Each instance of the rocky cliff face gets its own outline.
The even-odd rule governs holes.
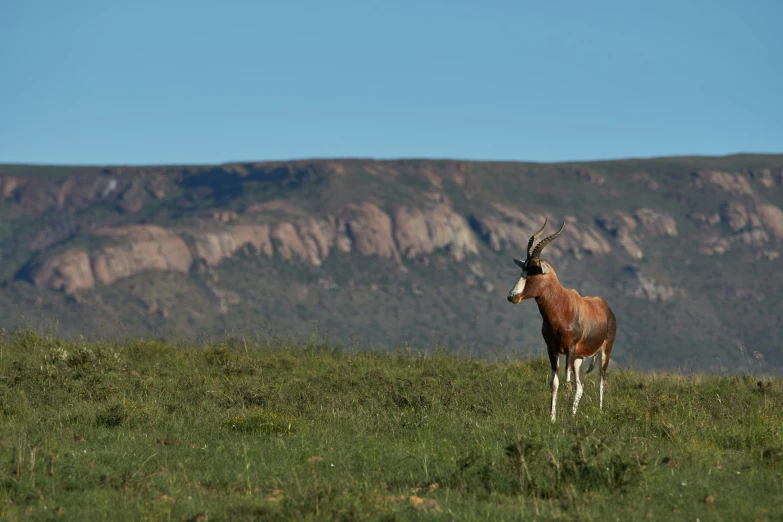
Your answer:
[[[80,290],[88,290],[95,287],[95,280],[88,252],[82,249],[70,249],[50,257],[43,261],[39,261],[33,264],[29,273],[31,280],[35,285],[60,290],[70,294]]]
[[[636,233],[637,221],[621,211],[613,211],[611,212],[603,212],[596,217],[596,223],[614,238],[632,259],[641,260],[645,255],[639,245],[639,239]]]
[[[444,204],[438,204],[432,208],[424,210],[410,207],[400,207],[395,213],[394,218],[396,243],[400,252],[407,258],[411,259],[418,256],[431,254],[439,249],[448,248],[456,261],[461,261],[471,255],[476,256],[480,254],[477,239],[466,219]]]
[[[401,205],[388,212],[371,202],[350,203],[333,214],[312,217],[294,204],[280,199],[250,206],[242,213],[231,211],[212,212],[211,220],[185,228],[168,229],[154,225],[133,225],[121,227],[100,227],[91,231],[92,235],[111,239],[117,244],[92,250],[68,249],[37,261],[28,273],[33,284],[70,293],[94,288],[96,284],[107,285],[145,271],[173,271],[188,273],[197,263],[211,268],[239,253],[261,255],[290,262],[302,262],[318,267],[334,250],[399,262],[446,251],[457,263],[480,255],[480,242],[497,251],[512,250],[523,256],[529,238],[546,219],[555,224],[558,218],[551,212],[523,212],[496,201],[486,213],[463,216],[453,209],[448,199],[441,196],[421,206]],[[603,256],[612,253],[613,244],[635,260],[644,259],[644,238],[677,237],[678,230],[675,218],[668,213],[644,207],[629,212],[615,211],[598,213],[591,223],[566,215],[568,233],[547,249],[554,260],[568,253],[578,260],[588,256]],[[783,240],[783,211],[771,203],[758,203],[752,212],[737,201],[724,201],[713,214],[690,214],[690,218],[705,229],[724,224],[732,234],[708,233],[702,237],[698,253],[709,256],[725,254],[737,243],[760,248],[768,246],[770,239]],[[118,184],[100,177],[100,181],[61,183],[55,200],[39,199],[60,208],[65,204],[75,207],[115,193],[124,194],[133,183]],[[747,178],[723,172],[700,171],[693,174],[692,185],[700,189],[713,186],[725,192],[749,196],[754,193]],[[36,187],[37,193],[51,194],[55,189],[29,180],[5,177],[1,186],[4,197],[24,200],[24,187]],[[258,219],[280,211],[297,217],[292,221],[278,221],[270,223],[235,223],[241,218]],[[578,171],[577,176],[593,184],[604,185],[603,176]],[[758,177],[766,188],[778,177],[769,171]],[[636,291],[633,295],[662,295],[675,296],[677,292]],[[764,248],[757,257],[776,258],[778,252]],[[158,181],[156,194],[165,196],[164,181]],[[443,179],[430,172],[424,176],[441,184]],[[26,209],[39,212],[46,208],[43,203]]]
[[[557,220],[550,212],[540,213],[526,213],[514,210],[503,205],[495,204],[494,208],[497,212],[482,216],[473,216],[473,222],[476,230],[482,239],[493,249],[497,251],[512,249],[524,256],[529,238],[541,227],[545,219],[557,224]],[[554,258],[560,258],[565,251],[573,254],[577,259],[581,259],[585,254],[599,256],[610,253],[612,249],[607,239],[590,223],[582,223],[572,216],[565,216],[564,220],[569,231],[568,235],[564,235],[559,238],[557,243],[547,248],[548,255]]]
[[[753,191],[747,177],[742,174],[716,171],[708,171],[700,170],[695,172],[694,171],[692,184],[696,188],[700,189],[705,188],[714,188],[733,195],[752,195]]]
[[[757,258],[777,258],[779,254],[776,249],[771,249],[783,236],[783,211],[775,205],[767,203],[755,205],[754,211],[750,210],[740,202],[724,201],[715,212],[708,214],[691,214],[691,219],[700,225],[706,232],[702,238],[702,246],[697,250],[704,255],[723,255],[739,245],[743,248],[752,247],[757,251]],[[722,224],[729,232],[724,233],[718,228]]]
[[[757,207],[757,210],[761,224],[769,230],[773,237],[779,240],[783,240],[783,211],[774,205],[770,204],[762,204]]]
[[[94,288],[95,284],[111,284],[117,280],[148,270],[189,272],[196,262],[213,268],[226,259],[240,253],[277,257],[288,262],[302,262],[318,267],[335,249],[346,254],[355,251],[362,255],[389,260],[413,259],[445,249],[456,262],[479,254],[477,239],[466,220],[446,205],[440,204],[424,209],[400,207],[390,215],[373,203],[351,204],[335,215],[305,218],[294,222],[279,222],[272,224],[225,224],[224,214],[213,216],[221,225],[205,224],[209,231],[202,231],[199,226],[175,231],[152,225],[142,225],[96,229],[92,234],[113,239],[119,244],[88,252],[82,249],[69,249],[51,256],[35,265],[29,273],[31,281],[38,285],[69,292]],[[192,251],[185,242],[192,237]],[[259,209],[254,207],[253,214],[259,214]]]
[[[109,237],[118,242],[117,246],[106,246],[90,252],[80,248],[68,249],[37,262],[29,271],[31,281],[37,285],[72,293],[79,290],[88,290],[94,288],[97,283],[108,285],[120,279],[148,270],[189,272],[192,262],[192,257],[186,244],[179,236],[158,226],[131,226],[115,228],[102,228],[95,231],[94,235]]]
[[[148,270],[168,270],[182,272],[188,272],[192,263],[192,257],[186,244],[180,237],[170,231],[154,225],[99,229],[94,234],[109,237],[119,242],[118,246],[108,246],[91,253],[90,260],[95,280],[103,284],[110,284],[120,279]]]

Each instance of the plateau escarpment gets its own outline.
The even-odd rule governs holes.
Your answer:
[[[462,342],[513,344],[537,342],[539,327],[526,315],[522,325],[502,298],[516,272],[510,258],[524,255],[529,237],[546,218],[554,228],[566,221],[566,233],[546,251],[567,285],[587,294],[598,292],[619,303],[619,341],[650,350],[645,362],[658,365],[656,350],[674,351],[680,359],[704,343],[724,343],[723,353],[729,361],[737,343],[754,343],[768,353],[782,337],[765,338],[763,330],[776,331],[777,317],[770,309],[783,289],[780,253],[783,243],[783,156],[732,158],[702,158],[568,164],[339,160],[229,164],[220,166],[68,168],[0,166],[0,264],[3,292],[0,308],[22,311],[46,305],[53,315],[69,313],[73,305],[90,309],[73,324],[111,315],[111,321],[148,314],[141,327],[157,332],[242,324],[249,328],[261,321],[307,324],[320,317],[337,331],[384,335],[386,341],[429,338],[434,323],[456,330]],[[185,308],[181,295],[193,295]]]
[[[511,250],[524,251],[527,240],[544,219],[557,220],[552,213],[524,213],[496,204],[494,214],[470,217],[471,223],[444,203],[423,209],[402,205],[389,214],[374,204],[365,202],[347,207],[337,214],[269,224],[244,224],[206,223],[190,228],[168,229],[155,225],[131,225],[120,227],[104,227],[93,230],[92,235],[111,239],[115,244],[88,251],[83,248],[67,249],[35,262],[28,272],[30,280],[37,285],[71,293],[79,290],[92,289],[97,283],[106,285],[144,271],[175,271],[187,273],[197,264],[214,267],[239,253],[261,255],[290,262],[302,262],[317,267],[333,252],[352,253],[399,262],[403,259],[411,260],[440,251],[446,252],[456,263],[480,255],[479,242],[483,241],[495,251]],[[563,237],[559,245],[550,248],[550,256],[560,258],[566,251],[579,260],[586,256],[602,256],[613,251],[610,241],[596,225],[580,223],[574,216],[565,216],[569,234]],[[635,214],[639,222],[655,235],[676,235],[676,226],[672,217],[641,208]]]

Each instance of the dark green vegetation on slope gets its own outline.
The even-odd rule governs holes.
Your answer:
[[[498,205],[529,214],[548,214],[556,227],[566,215],[607,242],[612,251],[598,255],[582,249],[565,249],[561,258],[550,258],[564,286],[606,298],[619,318],[615,362],[661,369],[737,370],[746,364],[746,354],[757,352],[771,371],[783,369],[783,256],[783,241],[755,222],[760,204],[783,207],[783,155],[738,155],[724,157],[685,157],[554,164],[436,160],[324,160],[231,164],[216,166],[74,167],[0,165],[0,327],[13,328],[55,323],[61,336],[71,337],[89,333],[90,338],[161,335],[192,339],[219,338],[228,332],[253,338],[264,333],[264,325],[273,324],[283,333],[307,331],[313,323],[345,343],[354,334],[378,347],[403,343],[426,344],[435,328],[448,349],[472,353],[544,354],[538,312],[532,302],[513,307],[504,299],[519,272],[510,259],[522,255],[522,248],[501,240],[497,250],[476,223],[488,217],[514,221],[498,212]],[[289,261],[240,250],[206,270],[198,263],[190,234],[226,228],[211,217],[216,212],[237,212],[236,224],[276,223],[338,215],[348,205],[370,201],[390,216],[402,206],[426,209],[435,199],[440,198],[473,227],[479,251],[457,262],[447,248],[399,260],[339,251],[334,245],[318,267],[297,257]],[[72,295],[30,282],[30,266],[65,250],[83,248],[91,252],[112,242],[91,232],[98,227],[120,227],[155,224],[185,236],[194,260],[189,272],[141,271]],[[617,238],[598,224],[602,215],[618,212],[630,216],[643,207],[673,217],[677,236],[655,235],[638,223],[631,235],[645,255],[640,259],[630,257]],[[715,171],[747,184],[747,191],[703,181],[697,173]],[[634,295],[642,279],[653,286],[677,290],[670,300]],[[709,237],[729,241],[732,247],[721,256],[698,253]],[[746,225],[733,229],[725,206],[740,205],[748,215]],[[714,225],[700,224],[693,216],[726,214]],[[285,203],[266,212],[250,212],[254,204]],[[763,229],[767,239],[754,239],[752,233]],[[13,177],[16,188],[2,182]],[[216,291],[233,297],[227,302]]]
[[[428,357],[406,349],[397,353],[347,352],[325,345],[320,336],[302,344],[281,339],[259,344],[235,338],[207,345],[190,346],[140,340],[117,343],[68,342],[29,330],[0,336],[0,516],[4,520],[187,520],[204,513],[211,520],[666,520],[781,520],[783,511],[783,381],[755,375],[709,377],[639,373],[610,368],[604,412],[598,412],[594,374],[589,375],[577,418],[570,417],[565,392],[560,393],[560,416],[554,425],[548,420],[548,364],[539,357],[520,362],[461,359],[440,350]]]

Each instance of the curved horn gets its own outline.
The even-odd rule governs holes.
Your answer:
[[[536,240],[541,234],[546,226],[547,222],[547,218],[545,216],[545,221],[543,225],[540,230],[532,235],[529,241],[527,250],[528,258],[532,258],[533,245]]]
[[[539,257],[544,247],[549,243],[555,239],[561,234],[563,230],[565,225],[565,220],[563,224],[557,232],[545,238],[538,243],[533,250],[530,257],[534,259]]]

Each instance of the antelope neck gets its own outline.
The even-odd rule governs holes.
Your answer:
[[[552,316],[560,310],[558,309],[562,306],[565,290],[560,284],[553,271],[551,271],[549,280],[540,295],[535,298],[537,304],[542,317]]]

